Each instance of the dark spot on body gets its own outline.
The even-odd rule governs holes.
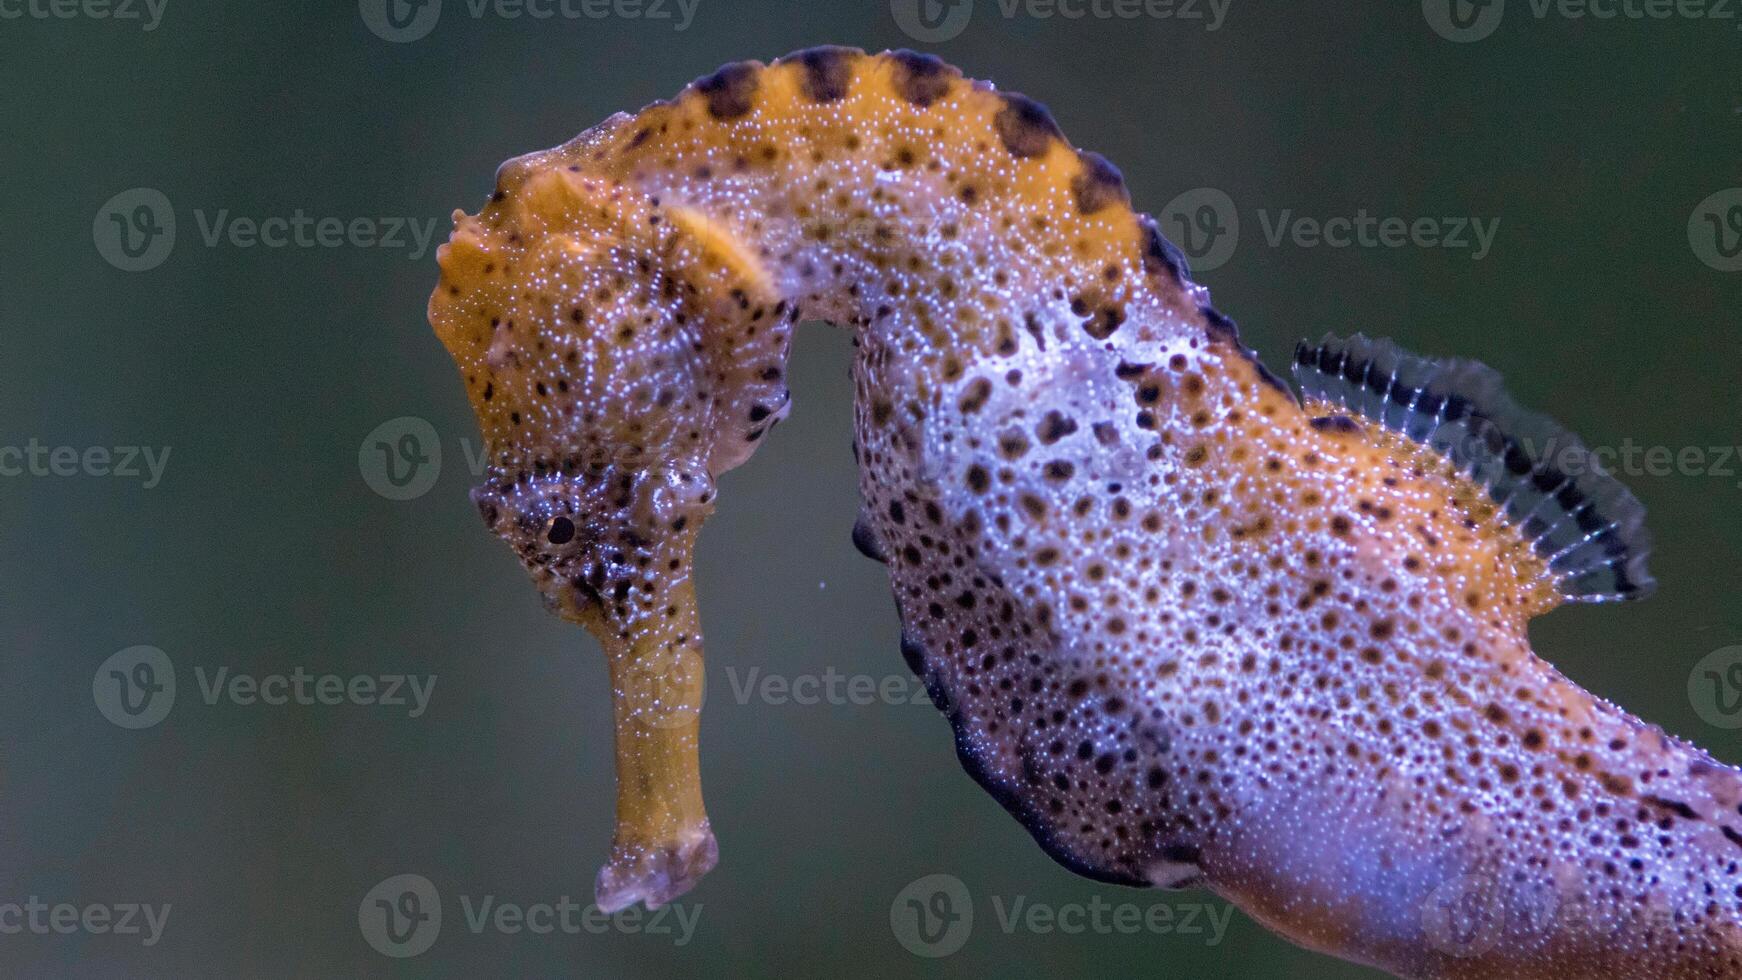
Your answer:
[[[888,56],[895,62],[894,83],[898,95],[910,103],[925,108],[946,95],[953,79],[959,76],[959,72],[938,58],[904,49],[892,52]]]
[[[1063,438],[1077,431],[1078,425],[1074,419],[1053,409],[1044,417],[1036,433],[1043,445],[1051,445]]]
[[[887,556],[869,523],[862,514],[854,525],[852,532],[852,542],[862,555],[876,562],[887,564]]]
[[[1196,846],[1177,844],[1165,846],[1161,850],[1161,855],[1164,860],[1174,863],[1196,865],[1201,862],[1201,852]]]
[[[900,650],[904,660],[912,673],[923,678],[926,672],[924,663],[925,657],[924,648],[903,631],[900,641]]]
[[[1129,196],[1120,171],[1100,154],[1092,152],[1080,152],[1079,157],[1083,169],[1072,179],[1071,186],[1079,212],[1086,215],[1095,213],[1112,204],[1129,204]]]
[[[1353,418],[1341,415],[1335,415],[1314,418],[1310,420],[1311,426],[1318,431],[1332,433],[1345,433],[1350,434],[1359,433],[1362,429],[1361,425]]]
[[[1239,335],[1237,326],[1234,321],[1208,305],[1200,307],[1200,314],[1205,318],[1209,339],[1213,342],[1221,341],[1239,347]]]
[[[965,414],[976,413],[984,407],[991,394],[991,383],[984,378],[976,378],[969,386],[959,402],[959,408]]]
[[[753,109],[753,98],[759,86],[760,66],[753,62],[738,62],[726,65],[713,74],[697,80],[693,85],[696,91],[706,97],[710,114],[717,119],[730,120],[746,115]]]
[[[1085,332],[1097,340],[1104,340],[1111,336],[1125,321],[1125,312],[1121,307],[1109,305],[1096,309],[1084,325]]]
[[[1044,105],[1019,94],[1011,93],[1004,96],[1005,104],[994,119],[994,127],[1005,147],[1012,155],[1021,158],[1031,158],[1045,155],[1054,139],[1063,140],[1063,134]]]
[[[801,88],[806,97],[816,102],[830,102],[846,97],[851,78],[853,60],[864,55],[862,51],[842,46],[820,46],[799,52],[781,61],[797,61],[802,67]]]
[[[1167,275],[1179,286],[1189,281],[1189,267],[1186,259],[1177,247],[1162,234],[1152,217],[1145,215],[1140,219],[1145,240],[1144,261],[1146,271],[1153,275]]]
[[[1686,820],[1693,821],[1699,821],[1703,818],[1685,802],[1650,795],[1642,797],[1643,802],[1668,811]]]

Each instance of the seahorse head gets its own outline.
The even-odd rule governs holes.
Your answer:
[[[430,301],[430,319],[459,364],[486,442],[489,473],[472,496],[488,526],[512,546],[555,612],[584,623],[624,625],[657,606],[671,572],[687,565],[697,531],[714,504],[714,476],[747,460],[762,433],[784,414],[785,310],[766,285],[712,241],[706,223],[623,185],[540,164],[536,155],[504,164],[492,202],[475,217],[459,216],[452,240],[438,253],[444,279]]]

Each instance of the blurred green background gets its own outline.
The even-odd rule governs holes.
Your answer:
[[[739,689],[764,677],[867,676],[911,694],[884,572],[848,545],[855,509],[845,334],[809,326],[793,357],[794,414],[749,467],[728,475],[699,560],[710,655],[702,766],[722,863],[683,903],[694,924],[567,935],[470,929],[460,902],[587,903],[610,836],[612,790],[605,667],[590,639],[541,611],[533,589],[466,500],[477,436],[455,371],[423,319],[436,263],[415,246],[246,247],[202,233],[234,218],[408,219],[446,238],[450,210],[482,204],[497,163],[674,92],[719,64],[824,43],[921,48],[1049,104],[1073,141],[1120,164],[1140,208],[1158,211],[1194,188],[1225,192],[1241,224],[1234,254],[1200,277],[1273,366],[1283,367],[1297,337],[1362,330],[1425,352],[1479,357],[1506,373],[1519,399],[1556,415],[1593,444],[1715,448],[1742,445],[1742,273],[1725,271],[1739,196],[1707,198],[1742,183],[1742,33],[1736,20],[1541,17],[1523,0],[1448,40],[1442,2],[1159,4],[1134,16],[1066,16],[1047,5],[678,1],[575,6],[578,17],[531,18],[457,0],[398,34],[363,5],[167,2],[154,25],[48,0],[0,0],[0,468],[6,447],[170,447],[162,477],[0,475],[0,927],[5,903],[170,904],[160,942],[107,934],[0,933],[0,973],[10,976],[1032,976],[1337,978],[1373,975],[1293,948],[1237,915],[1218,943],[1209,895],[1127,891],[1061,870],[957,766],[946,722],[927,704],[776,703]],[[1538,651],[1598,692],[1737,763],[1742,735],[1689,694],[1696,664],[1742,640],[1742,459],[1628,479],[1652,512],[1661,595],[1636,607],[1564,609],[1536,626]],[[230,674],[436,675],[427,712],[379,705],[206,704],[198,677]],[[1358,215],[1499,220],[1492,247],[1310,247],[1266,240],[1278,221]],[[407,872],[428,877],[446,908],[435,945],[415,958],[388,958],[365,941],[358,906],[378,881]],[[905,886],[933,873],[955,876],[972,899],[976,920],[959,951],[924,959],[900,943],[890,912]],[[111,724],[99,709],[105,660],[140,643],[165,651],[179,686],[169,717],[139,731]],[[376,427],[407,415],[432,425],[443,459],[428,493],[388,500],[364,479]],[[1199,930],[1047,932],[999,921],[1019,901],[1057,910],[1103,902],[1192,914]],[[133,187],[161,191],[177,222],[173,249],[151,269],[117,268],[112,214],[133,220]],[[1701,246],[1702,206],[1720,222]]]

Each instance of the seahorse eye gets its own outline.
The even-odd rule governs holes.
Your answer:
[[[565,516],[557,516],[550,522],[546,536],[548,541],[553,544],[560,545],[570,542],[575,536],[575,527],[571,519]]]

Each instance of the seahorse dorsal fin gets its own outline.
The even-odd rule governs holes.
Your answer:
[[[1650,549],[1644,507],[1579,438],[1546,416],[1523,409],[1506,393],[1500,374],[1472,360],[1436,360],[1408,353],[1389,341],[1356,336],[1344,340],[1328,335],[1316,346],[1303,342],[1297,348],[1292,370],[1309,407],[1351,413],[1430,448],[1451,462],[1484,491],[1547,564],[1561,594],[1570,601],[1597,602],[1641,598],[1656,588],[1646,567]]]

